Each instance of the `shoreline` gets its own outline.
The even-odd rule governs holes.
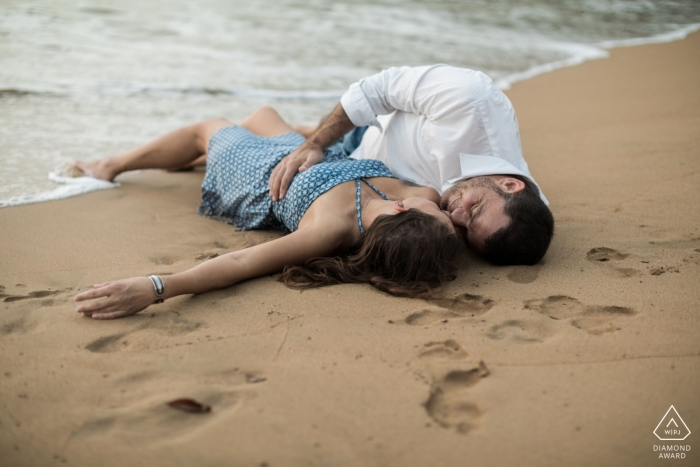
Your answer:
[[[557,61],[535,66],[525,71],[513,74],[498,80],[494,80],[502,91],[510,90],[515,83],[525,81],[556,70],[580,65],[593,60],[606,59],[610,57],[610,50],[618,48],[640,46],[672,42],[685,39],[690,35],[700,30],[700,23],[683,26],[676,31],[645,37],[605,41],[593,44],[584,44],[572,43],[571,47],[580,50],[579,54],[564,60]]]
[[[610,57],[610,49],[665,43],[681,40],[700,30],[700,23],[683,26],[676,30],[647,37],[605,41],[593,44],[571,43],[566,46],[569,51],[578,50],[570,58],[538,65],[526,70],[493,80],[502,91],[510,90],[514,85],[563,68],[577,66],[593,60],[606,59]],[[0,209],[31,204],[54,201],[106,189],[116,188],[118,184],[101,183],[89,178],[68,179],[53,171],[47,177],[58,185],[55,189],[31,195],[25,194],[14,196],[0,201]],[[338,101],[344,91],[282,91],[259,89],[215,89],[186,87],[182,89],[172,88],[141,88],[139,92],[146,90],[161,92],[178,92],[212,94],[220,94],[271,99],[305,99]],[[1,89],[0,93],[12,93],[16,95],[36,94],[37,91],[22,89]]]
[[[197,215],[202,174],[147,172],[120,177],[121,189],[0,210],[5,249],[0,250],[0,452],[8,465],[115,465],[151,463],[157,465],[462,465],[467,458],[482,466],[657,465],[659,440],[652,433],[672,404],[692,430],[699,417],[700,357],[698,309],[700,302],[700,213],[696,189],[700,182],[700,92],[700,32],[678,42],[613,49],[609,60],[591,61],[519,82],[507,93],[517,111],[524,151],[531,171],[549,198],[558,225],[545,261],[533,267],[493,267],[471,255],[442,303],[393,298],[361,285],[336,286],[297,293],[268,276],[210,293],[174,298],[130,318],[100,323],[77,315],[72,296],[96,283],[135,275],[168,274],[194,266],[208,257],[277,238],[278,232],[240,231]],[[190,414],[169,409],[167,401],[188,397],[212,406],[209,414]],[[679,443],[697,448],[692,436]],[[686,461],[698,455],[690,449]]]

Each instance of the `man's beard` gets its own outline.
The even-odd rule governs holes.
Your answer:
[[[465,190],[471,188],[488,188],[500,195],[502,194],[502,191],[496,182],[488,176],[479,176],[459,181],[443,193],[440,200],[440,208],[444,210],[448,208],[448,199],[457,193],[460,193]]]

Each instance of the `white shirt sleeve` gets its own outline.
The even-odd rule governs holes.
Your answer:
[[[474,81],[472,71],[443,65],[432,65],[434,66],[390,68],[352,84],[347,92],[341,97],[341,104],[352,122],[357,126],[377,125],[376,116],[389,114],[397,110],[423,116],[431,120],[464,108],[485,94],[484,87]]]
[[[341,97],[341,105],[351,121],[356,127],[367,126],[376,126],[381,128],[381,126],[375,117],[375,113],[370,105],[368,100],[360,87],[360,82],[351,85],[346,93]]]

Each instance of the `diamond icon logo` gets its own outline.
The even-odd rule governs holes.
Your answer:
[[[668,441],[678,441],[685,440],[691,433],[687,426],[672,404],[653,432],[659,440]]]

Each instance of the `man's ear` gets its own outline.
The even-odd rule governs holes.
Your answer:
[[[398,200],[396,201],[395,201],[393,206],[396,211],[399,212],[403,212],[408,210],[404,207],[403,202],[402,200]]]
[[[503,177],[496,182],[503,191],[507,193],[514,194],[522,192],[525,188],[525,183],[517,178],[509,177]]]

